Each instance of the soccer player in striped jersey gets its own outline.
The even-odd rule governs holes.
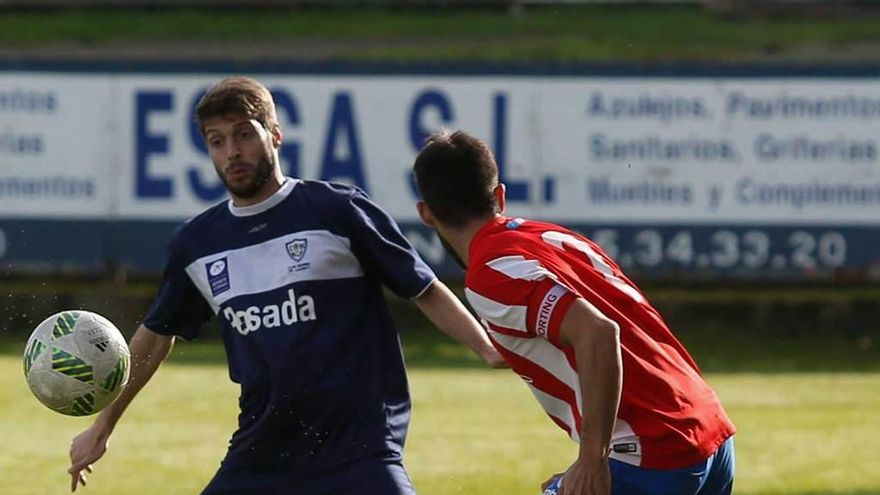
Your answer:
[[[704,381],[696,364],[643,294],[600,247],[585,237],[556,224],[503,216],[505,197],[494,156],[486,144],[462,131],[432,135],[415,160],[414,173],[422,199],[416,206],[423,222],[436,229],[446,246],[466,269],[466,299],[488,327],[490,338],[512,368],[525,381],[550,419],[579,444],[579,455],[562,476],[560,495],[728,495],[732,489],[734,470],[733,426],[712,389]]]
[[[231,380],[241,385],[239,425],[229,442],[228,454],[202,494],[369,495],[411,495],[415,493],[401,459],[412,406],[398,337],[381,286],[412,300],[438,327],[494,365],[504,363],[479,324],[424,263],[390,217],[356,187],[283,177],[277,154],[283,138],[270,92],[251,78],[235,77],[222,80],[205,94],[195,110],[214,166],[232,198],[205,211],[182,225],[170,240],[168,261],[157,297],[131,342],[132,370],[128,387],[71,445],[71,490],[86,482],[83,473],[105,453],[108,439],[124,410],[170,352],[176,335],[189,340],[200,336],[204,322],[217,315],[221,321]]]

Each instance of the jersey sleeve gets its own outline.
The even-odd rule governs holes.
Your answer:
[[[537,261],[527,259],[522,256],[508,256],[495,259],[474,268],[467,278],[466,297],[476,312],[489,323],[490,328],[498,332],[519,335],[525,334],[546,339],[558,346],[564,346],[560,339],[561,324],[568,309],[578,296],[557,281],[555,277]]]
[[[569,308],[576,301],[577,296],[562,285],[549,278],[539,282],[529,296],[528,305],[528,316],[527,320],[535,334],[548,340],[558,346],[564,346],[561,340],[561,328],[562,322]]]
[[[198,337],[204,324],[214,315],[212,310],[187,274],[185,265],[186,261],[175,235],[168,247],[168,257],[164,271],[162,281],[155,298],[143,322],[144,326],[152,331],[164,335],[175,335],[190,340]]]
[[[360,190],[355,188],[349,199],[347,214],[352,244],[352,250],[367,272],[377,276],[380,281],[397,295],[406,298],[414,298],[421,294],[436,278],[432,270],[422,259],[400,230],[395,221]]]

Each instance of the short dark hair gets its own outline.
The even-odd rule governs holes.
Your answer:
[[[210,118],[221,116],[236,112],[240,112],[257,121],[268,130],[277,124],[277,117],[274,102],[271,94],[265,86],[255,79],[244,76],[231,76],[220,81],[203,95],[196,107],[196,118],[203,135],[205,130],[205,121]]]
[[[453,227],[462,227],[470,221],[499,212],[494,190],[498,184],[498,169],[493,153],[486,143],[460,130],[454,132],[444,131],[428,136],[425,145],[415,159],[414,168],[415,180],[421,195],[431,212],[440,222]]]

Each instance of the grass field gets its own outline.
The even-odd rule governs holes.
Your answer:
[[[539,482],[574,458],[575,446],[545,418],[519,379],[507,370],[484,370],[455,347],[420,338],[407,342],[414,412],[406,453],[406,462],[421,495],[462,494],[537,495]],[[880,494],[880,371],[857,372],[711,373],[707,376],[740,429],[737,440],[738,495]],[[134,404],[118,428],[109,451],[90,478],[85,494],[196,494],[216,469],[236,419],[236,389],[229,381],[216,343],[200,344],[178,344],[174,355]],[[17,343],[6,340],[5,352],[0,355],[0,436],[6,445],[0,452],[0,493],[7,495],[40,495],[67,492],[66,455],[70,439],[90,422],[89,418],[68,418],[46,410],[30,395],[22,376],[19,356],[13,353]]]
[[[825,60],[833,63],[848,58],[874,59],[880,38],[880,19],[873,10],[861,15],[741,16],[735,19],[717,15],[697,5],[679,6],[553,6],[523,9],[513,13],[500,9],[392,9],[363,7],[324,9],[150,9],[65,9],[54,11],[0,11],[0,46],[5,53],[44,48],[45,54],[64,57],[69,47],[108,50],[123,58],[151,51],[159,59],[174,56],[183,46],[199,46],[193,57],[231,58],[242,45],[251,45],[247,57],[276,60],[284,58],[399,61],[404,60],[502,60],[506,61],[661,60],[739,61],[744,60]]]
[[[221,60],[242,53],[245,60],[313,59],[363,61],[481,61],[570,62],[691,61],[710,62],[787,60],[832,63],[849,60],[876,61],[880,45],[880,17],[873,14],[846,18],[832,16],[724,18],[697,6],[529,8],[515,14],[500,10],[331,9],[319,10],[118,10],[0,11],[0,58],[27,60],[29,56],[64,58],[75,47],[124,58],[138,52],[161,58],[184,52]],[[737,437],[738,495],[880,495],[880,354],[875,321],[865,317],[864,329],[848,332],[822,328],[742,336],[710,323],[683,336],[740,430]],[[405,337],[415,409],[405,459],[421,495],[537,495],[540,482],[572,461],[576,448],[544,415],[520,381],[510,372],[483,369],[461,351],[427,336]],[[126,415],[84,493],[94,495],[196,494],[215,471],[235,424],[237,390],[228,379],[218,344],[182,344]],[[5,311],[0,324],[0,440],[0,495],[60,494],[68,492],[67,451],[71,438],[92,420],[59,416],[42,407],[27,389],[21,371],[22,328],[33,328],[36,299],[57,299],[58,285],[26,288],[12,305],[15,290],[4,280]],[[832,287],[817,297],[801,294],[822,311],[835,308],[837,295],[854,290]],[[719,291],[684,289],[688,300],[717,295]],[[820,319],[792,314],[789,326],[807,326]],[[880,291],[872,285],[864,296],[844,294],[848,299],[879,300]],[[118,296],[113,286],[86,306],[103,309],[98,302]],[[751,302],[777,297],[749,287]],[[742,314],[716,315],[729,328]],[[738,299],[743,295],[723,293],[720,297]],[[18,336],[3,336],[4,330],[19,331]]]

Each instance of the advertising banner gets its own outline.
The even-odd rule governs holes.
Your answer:
[[[876,78],[782,75],[671,76],[595,74],[430,74],[269,72],[255,75],[272,90],[285,139],[279,155],[287,175],[357,184],[398,221],[428,261],[445,274],[452,268],[436,237],[418,224],[410,167],[426,136],[440,129],[463,129],[487,141],[495,152],[507,190],[509,215],[560,222],[594,237],[631,273],[651,277],[816,277],[846,271],[872,277],[880,270],[880,161],[880,85]],[[227,72],[171,73],[0,70],[0,259],[15,268],[96,268],[109,262],[151,272],[161,268],[164,242],[173,226],[225,198],[194,119],[194,106],[204,91]],[[64,236],[66,247],[62,253],[51,236]]]

